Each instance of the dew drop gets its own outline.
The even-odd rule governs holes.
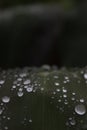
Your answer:
[[[13,85],[12,88],[15,89],[16,87],[16,85]]]
[[[60,92],[60,89],[56,89],[57,92]]]
[[[29,119],[29,122],[32,123],[32,119]]]
[[[27,76],[27,74],[25,73],[21,73],[18,75],[22,78]]]
[[[82,104],[78,104],[80,105],[76,105],[75,108],[75,112],[79,115],[84,115],[86,113],[86,109],[84,105]]]
[[[10,102],[10,97],[6,96],[5,96],[3,97],[2,98],[2,102],[6,103]]]
[[[4,110],[0,109],[0,115],[4,112],[2,111]]]
[[[76,126],[76,122],[73,118],[71,121],[70,119],[70,124],[74,126],[75,124]]]
[[[44,88],[41,88],[41,91],[44,91]]]
[[[6,130],[8,130],[8,127],[6,126],[3,128]]]
[[[84,101],[84,99],[80,99],[80,102],[83,103]]]
[[[55,85],[57,86],[61,85],[57,82],[55,82]]]
[[[30,84],[32,82],[28,79],[24,81],[24,85]]]
[[[54,77],[54,79],[58,79],[59,78],[56,74]]]
[[[85,73],[84,76],[85,79],[87,79],[87,73]]]
[[[18,91],[17,95],[19,96],[17,97],[22,97],[23,96],[23,92],[22,91]]]
[[[0,83],[1,85],[4,84],[5,81],[4,80],[0,80]]]
[[[68,91],[65,89],[61,90],[65,93]]]
[[[31,87],[27,87],[26,91],[28,92],[32,92],[33,90],[33,88]]]
[[[65,98],[67,98],[67,95],[65,94],[62,96]]]

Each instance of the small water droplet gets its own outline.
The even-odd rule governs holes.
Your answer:
[[[71,100],[74,101],[75,101],[75,97],[72,97]]]
[[[41,91],[44,91],[44,88],[41,88]]]
[[[65,98],[67,98],[67,95],[65,94],[62,96]]]
[[[76,126],[76,122],[73,118],[71,121],[70,119],[70,124],[74,126],[75,124]]]
[[[75,96],[77,94],[73,92],[72,95]]]
[[[27,73],[21,73],[18,75],[22,78],[27,76]]]
[[[61,99],[59,99],[58,102],[61,102]]]
[[[54,79],[58,79],[59,78],[56,74],[54,77]]]
[[[57,92],[60,92],[60,89],[56,89]]]
[[[5,96],[3,97],[2,98],[2,102],[7,103],[10,101],[10,97],[6,96]]]
[[[16,85],[13,85],[12,88],[15,89],[16,87]]]
[[[87,73],[85,73],[84,76],[85,79],[87,79]]]
[[[19,96],[17,97],[22,97],[23,96],[23,92],[22,91],[18,91],[17,95]]]
[[[26,90],[28,92],[32,92],[33,90],[33,88],[31,87],[27,87]]]
[[[61,85],[57,82],[55,82],[55,85],[57,86]]]
[[[5,83],[5,81],[4,80],[0,80],[0,83],[1,85]]]
[[[80,102],[83,103],[84,101],[83,97],[81,100],[80,98]]]
[[[24,85],[30,84],[32,82],[28,79],[24,81]]]
[[[75,108],[75,112],[79,115],[84,115],[86,112],[86,107],[82,104],[78,104],[80,105],[76,105]]]
[[[61,90],[65,93],[68,91],[65,89]]]
[[[32,119],[29,119],[29,122],[32,123]]]
[[[2,111],[4,110],[0,109],[0,115],[4,112]]]

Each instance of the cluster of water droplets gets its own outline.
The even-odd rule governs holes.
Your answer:
[[[79,90],[82,87],[83,87],[84,90],[84,86],[82,86],[81,85],[81,80],[77,73],[78,72],[67,75],[66,73],[61,74],[57,72],[57,68],[54,67],[53,69],[54,73],[52,76],[52,84],[51,84],[49,93],[51,101],[50,103],[53,104],[56,100],[56,106],[57,110],[61,112],[61,113],[65,113],[66,107],[68,111],[72,109],[72,113],[71,114],[67,119],[65,123],[65,124],[67,127],[76,126],[79,122],[77,121],[77,117],[80,121],[80,117],[86,116],[85,115],[87,114],[87,110],[86,105],[87,107],[87,100],[86,102],[87,97],[82,96],[80,95],[82,94],[78,95],[80,93],[76,90],[78,89],[72,89],[71,86],[73,84],[77,85]],[[16,96],[21,99],[23,99],[22,97],[27,94],[35,94],[35,92],[38,92],[45,93],[47,89],[45,85],[46,85],[46,82],[50,82],[51,81],[49,76],[51,71],[51,69],[50,67],[45,65],[42,68],[43,71],[40,72],[40,75],[38,69],[34,69],[34,72],[31,73],[31,69],[27,68],[23,70],[18,69],[13,71],[9,70],[8,72],[3,71],[1,75],[2,79],[0,79],[0,89],[3,89],[5,85],[5,81],[6,83],[8,79],[13,81],[10,87],[10,90],[9,90],[13,96],[16,92]],[[10,121],[11,117],[10,118],[9,113],[6,117],[5,112],[8,106],[12,100],[13,100],[11,95],[6,94],[6,91],[4,95],[3,93],[1,97],[0,110],[0,115],[2,115],[1,119],[0,117],[1,122],[2,120],[6,120]],[[83,79],[84,85],[87,83],[87,72],[81,71],[80,73]],[[27,124],[26,122],[30,123],[34,122],[33,121],[31,117],[27,119],[27,118],[24,117],[22,121],[20,121],[21,123],[26,124]],[[6,130],[9,129],[7,125],[2,129]],[[42,79],[43,77],[45,81],[41,83]],[[0,129],[2,130],[1,125],[0,123]],[[84,121],[84,119],[82,118],[83,123]],[[7,80],[5,80],[6,78],[7,76]],[[62,75],[62,77],[60,76]],[[53,89],[52,87],[53,85]],[[86,125],[85,123],[84,125]]]

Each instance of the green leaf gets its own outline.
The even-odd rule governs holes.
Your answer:
[[[68,69],[63,68],[58,70],[56,67],[50,67],[45,65],[40,68],[29,68],[9,70],[5,71],[6,70],[1,70],[0,73],[0,130],[31,130],[86,130],[87,128],[87,67],[76,69],[78,68]]]

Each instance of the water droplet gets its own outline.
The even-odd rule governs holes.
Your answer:
[[[44,91],[44,88],[41,88],[41,91]]]
[[[30,84],[32,82],[28,79],[24,81],[24,85]]]
[[[61,102],[61,99],[59,99],[58,102]]]
[[[57,92],[60,92],[60,89],[56,89]]]
[[[5,81],[4,80],[0,80],[0,83],[1,85],[5,83]]]
[[[61,90],[65,93],[68,91],[65,89]]]
[[[17,95],[20,97],[24,96],[23,95],[23,92],[22,91],[18,91]]]
[[[2,102],[7,103],[10,101],[10,97],[6,96],[5,96],[3,97],[2,98]]]
[[[4,112],[2,111],[4,110],[0,109],[0,115]]]
[[[55,85],[57,86],[61,85],[57,82],[55,82]]]
[[[29,122],[32,123],[32,119],[29,119]]]
[[[3,128],[6,130],[8,130],[8,127],[6,126]]]
[[[54,79],[58,79],[59,78],[56,74],[54,77]]]
[[[70,78],[66,76],[65,75],[65,79],[68,80]]]
[[[76,96],[75,95],[77,94],[73,92],[72,95]]]
[[[75,112],[79,115],[84,115],[86,113],[86,109],[84,105],[82,104],[78,104],[80,105],[75,106]]]
[[[62,96],[65,98],[67,98],[67,95],[65,94]]]
[[[80,99],[80,102],[83,103],[84,101],[84,99]]]
[[[25,73],[21,73],[18,75],[22,78],[27,76],[27,74]]]
[[[71,100],[74,101],[75,101],[75,97],[72,97]]]
[[[45,70],[50,70],[50,66],[48,65],[44,65],[41,67]]]
[[[84,76],[85,79],[87,79],[87,73],[85,73]]]
[[[12,88],[15,89],[16,87],[16,85],[13,85]]]
[[[76,122],[73,118],[71,121],[70,119],[70,124],[74,126],[75,124],[76,126]]]
[[[33,90],[33,88],[31,87],[27,87],[26,91],[28,92],[32,92]]]

